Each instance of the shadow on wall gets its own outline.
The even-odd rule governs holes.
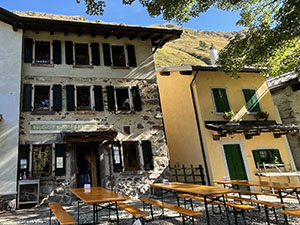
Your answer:
[[[132,70],[125,78],[132,79],[136,78],[137,79],[155,79],[156,74],[155,71],[155,67],[153,55],[151,53],[146,59],[141,62],[139,66]]]
[[[0,178],[1,182],[0,189],[0,195],[15,194],[16,192],[17,169],[18,146],[18,127],[17,125],[13,127],[6,127],[5,129],[5,124],[1,124],[0,127],[0,144],[1,142],[0,153],[1,156],[0,161]]]

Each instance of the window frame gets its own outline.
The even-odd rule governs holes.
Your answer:
[[[43,84],[42,85],[36,84],[32,84],[33,89],[32,93],[32,97],[31,101],[32,109],[31,111],[36,112],[50,112],[52,111],[53,101],[53,92],[52,87],[53,87],[52,83],[51,85],[47,85]],[[49,109],[47,110],[36,110],[35,105],[35,99],[36,91],[36,87],[49,87]]]
[[[133,99],[132,97],[131,86],[127,87],[121,87],[117,86],[119,87],[114,87],[114,91],[115,105],[116,112],[130,112],[134,111]],[[117,99],[117,89],[126,89],[128,90],[129,104],[130,109],[128,110],[119,110]]]
[[[90,58],[91,54],[91,48],[90,44],[92,43],[78,43],[74,42],[73,45],[73,61],[74,61],[73,65],[80,66],[87,66],[91,65],[90,59],[91,57]],[[77,64],[76,61],[76,45],[81,45],[81,46],[85,45],[87,48],[87,56],[85,56],[87,61],[87,64]]]
[[[122,152],[121,150],[123,160],[124,170],[125,171],[137,171],[141,170],[141,167],[143,163],[141,159],[140,142],[138,141],[125,141],[121,143]],[[130,144],[135,144],[136,150],[135,148],[136,154],[137,166],[135,167],[128,167],[125,155],[124,146],[124,145],[128,145]]]
[[[94,104],[93,87],[95,86],[91,85],[73,85],[75,86],[74,95],[75,107],[75,111],[90,111],[94,110]],[[89,109],[78,109],[78,101],[77,97],[78,95],[78,91],[77,89],[79,88],[89,88],[89,92],[90,96],[89,95],[90,100],[89,105]]]
[[[48,176],[52,176],[53,174],[53,154],[54,156],[53,149],[53,144],[32,144],[31,147],[31,153],[30,155],[31,163],[30,167],[31,177],[37,177]],[[45,173],[36,173],[32,170],[34,170],[34,150],[35,146],[48,146],[52,149],[50,149],[49,164],[49,169],[48,173],[44,174]]]
[[[114,67],[118,68],[118,67],[122,68],[123,67],[128,67],[127,49],[125,45],[110,44],[111,61],[111,66]],[[113,51],[113,47],[121,47],[123,48],[124,58],[124,65],[114,65]]]
[[[262,151],[275,152],[277,150],[279,154],[279,158],[278,159],[281,163],[278,164],[282,164],[284,163],[281,156],[281,151],[278,149],[270,147],[265,147],[267,148],[261,148],[253,149],[252,152],[252,156],[254,160],[255,164],[255,167],[258,168],[256,158],[254,156],[254,152],[257,152],[261,162],[262,161],[263,161],[260,155],[261,150]],[[274,162],[263,162],[266,164],[274,164]],[[269,153],[268,152],[269,158],[271,153]]]
[[[247,106],[246,98],[245,97],[243,89],[244,90],[253,90],[255,91],[255,95],[258,101],[258,103],[257,103],[261,113],[262,111],[262,110],[259,99],[257,93],[256,88],[241,88],[242,95],[244,100],[245,106],[247,110],[247,114],[254,115],[255,115],[260,112],[250,112]]]
[[[33,50],[34,54],[34,58],[33,62],[36,64],[42,64],[40,65],[46,64],[44,65],[51,64],[52,64],[53,59],[53,55],[51,46],[52,44],[52,40],[48,41],[36,40],[34,40]],[[42,62],[37,62],[37,43],[48,43],[49,45],[49,62],[44,63]]]
[[[213,89],[224,89],[226,94],[227,99],[229,107],[229,111],[233,109],[232,108],[229,100],[227,88],[225,87],[215,86],[211,86],[210,89],[211,97],[213,101],[214,111],[216,115],[224,115],[226,111],[224,112],[219,112],[217,111],[217,107],[213,92]]]

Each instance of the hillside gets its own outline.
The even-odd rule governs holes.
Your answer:
[[[157,67],[162,66],[177,66],[183,64],[197,64],[199,65],[210,64],[209,49],[212,43],[216,48],[216,49],[220,50],[227,44],[229,39],[238,32],[214,32],[195,30],[187,28],[183,28],[172,24],[166,24],[164,25],[154,25],[151,27],[167,28],[178,29],[182,29],[183,31],[181,38],[168,43],[161,49],[158,49],[155,55],[155,62]]]

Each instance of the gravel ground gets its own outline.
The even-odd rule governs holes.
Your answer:
[[[37,208],[25,209],[9,212],[0,212],[0,225],[49,225],[49,208],[45,206]],[[173,224],[178,225],[182,224],[181,218],[164,219],[160,219],[161,209],[154,207],[154,214],[155,218],[153,222],[148,222],[147,225],[168,225]],[[249,211],[245,213],[247,224],[266,224],[266,220],[263,208],[261,212],[255,212]],[[92,222],[92,207],[83,204],[80,210],[80,223]],[[218,215],[214,215],[210,205],[209,209],[210,211],[210,218],[211,224],[216,225],[227,224],[225,213]],[[132,216],[126,212],[121,210],[120,213],[120,225],[128,225],[132,224]],[[74,205],[70,206],[65,206],[66,211],[72,215],[74,219],[77,219],[77,207],[74,201]],[[100,212],[99,223],[104,225],[109,224],[108,220],[107,211]],[[299,208],[299,205],[296,200],[290,199],[285,200],[289,208]],[[205,211],[203,203],[197,202],[194,206],[194,210],[199,211],[204,213]],[[206,224],[206,219],[205,214],[195,219],[195,224]],[[288,217],[289,223],[295,225],[300,223],[300,219],[293,217]],[[277,198],[267,196],[263,198],[261,196],[260,199],[274,202],[278,202]],[[280,212],[281,209],[276,209],[279,219],[280,224],[284,223],[282,214]],[[176,216],[177,214],[169,210],[165,210],[165,214],[169,216]],[[130,203],[141,209],[142,209],[142,205],[139,201]],[[271,224],[275,224],[275,220],[272,212],[270,212],[270,220]],[[176,204],[176,198],[170,198],[169,202]],[[230,216],[231,224],[234,224],[234,219],[232,213]],[[55,218],[53,217],[52,224],[57,224]],[[243,224],[243,221],[239,218],[238,224]]]

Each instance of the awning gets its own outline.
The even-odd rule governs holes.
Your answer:
[[[243,133],[246,139],[250,139],[254,136],[258,136],[262,133],[272,132],[275,138],[279,138],[283,135],[290,133],[290,134],[295,135],[299,133],[299,128],[294,124],[277,124],[276,121],[261,121],[263,122],[255,121],[242,121],[238,123],[232,123],[225,121],[205,121],[205,125],[207,129],[214,131],[213,138],[214,140],[218,140],[222,137],[224,137],[228,134],[229,135],[233,135],[237,133]]]
[[[76,132],[66,132],[62,133],[63,137],[66,142],[86,142],[97,141],[112,140],[116,137],[118,132],[114,130],[110,129],[106,130],[94,131]]]

